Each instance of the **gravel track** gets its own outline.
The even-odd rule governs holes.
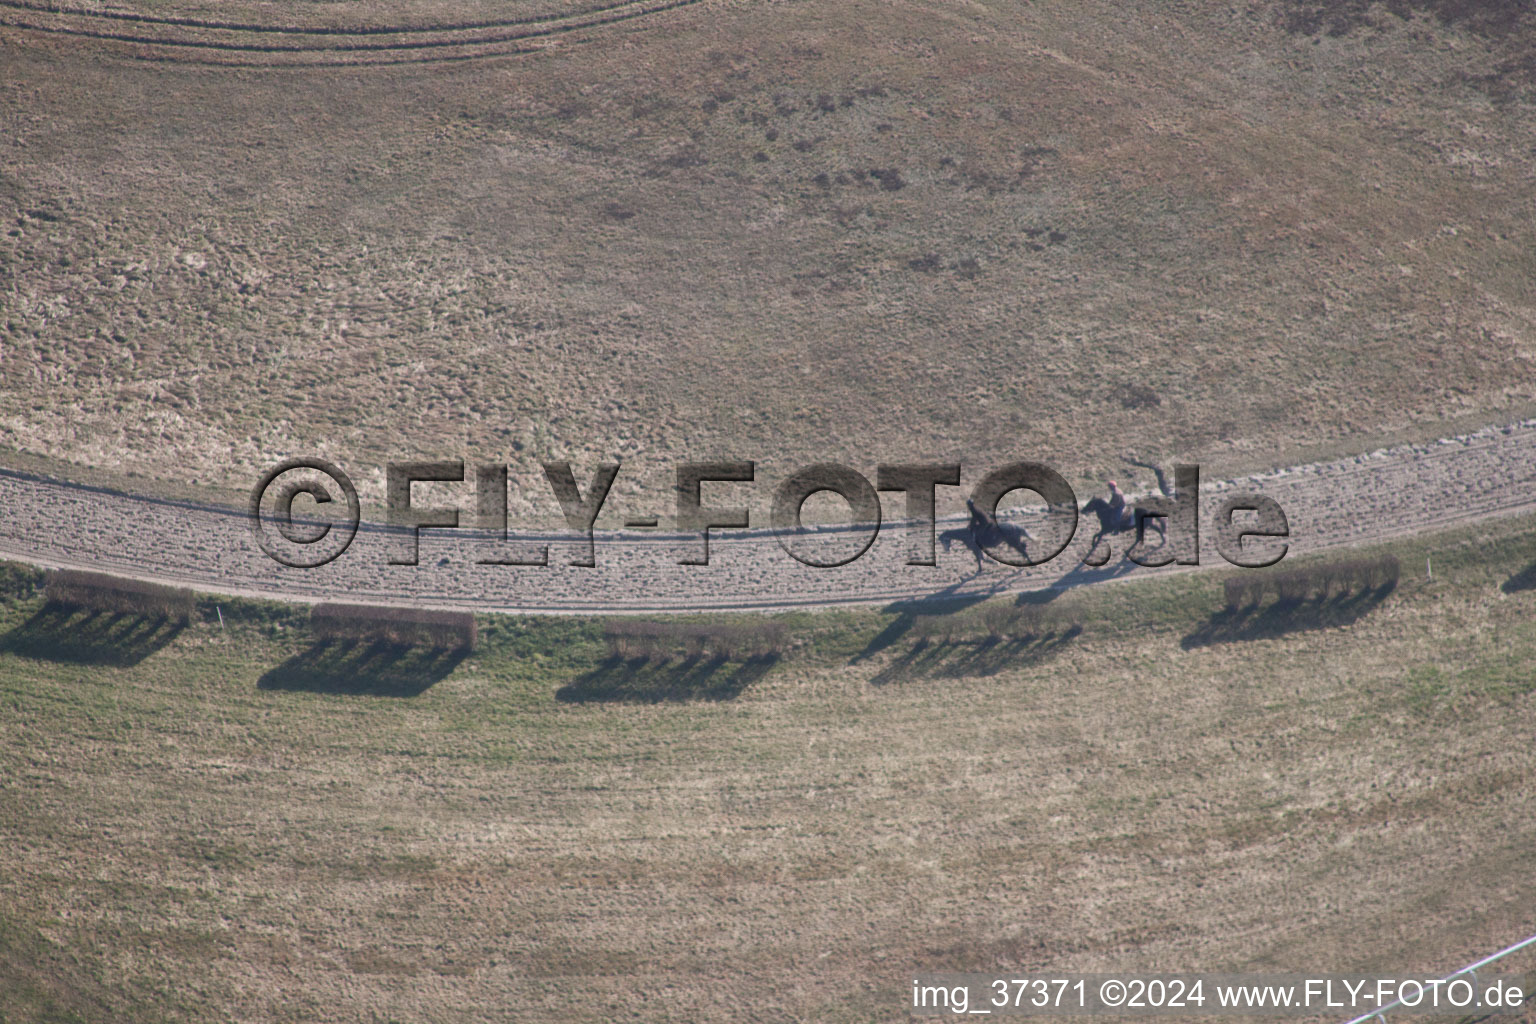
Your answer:
[[[697,535],[598,531],[594,569],[564,564],[576,552],[567,535],[517,532],[512,540],[550,545],[549,567],[475,565],[484,544],[472,531],[424,531],[418,567],[387,564],[403,538],[388,528],[365,522],[350,548],[334,563],[315,569],[284,568],[260,551],[243,510],[130,495],[0,470],[0,556],[45,567],[89,568],[194,587],[200,591],[303,601],[405,602],[435,607],[530,613],[625,613],[784,609],[961,597],[1140,578],[1194,567],[1140,568],[1122,559],[1123,540],[1103,570],[1081,565],[1093,529],[1082,520],[1070,547],[1046,565],[1022,569],[991,562],[977,575],[971,554],[958,545],[933,567],[905,565],[909,545],[906,526],[889,520],[864,556],[838,569],[812,568],[792,560],[769,530],[714,531],[709,566],[678,564],[701,547]],[[1408,445],[1231,480],[1201,482],[1200,570],[1227,567],[1217,552],[1211,518],[1226,492],[1254,491],[1276,499],[1289,515],[1292,555],[1369,544],[1536,508],[1536,419],[1426,444]],[[774,480],[736,486],[753,505],[754,520],[763,521]],[[885,496],[888,510],[904,507],[899,493]],[[628,512],[611,497],[606,512]],[[966,476],[967,487],[979,476],[973,468]],[[464,499],[466,523],[473,502]],[[706,495],[709,505],[728,501]]]

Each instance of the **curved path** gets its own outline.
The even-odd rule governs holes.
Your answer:
[[[818,569],[795,562],[769,530],[714,532],[709,566],[679,564],[701,547],[697,535],[625,532],[597,533],[594,569],[565,564],[576,551],[567,535],[520,533],[512,539],[551,545],[549,567],[476,565],[484,541],[469,531],[425,531],[418,567],[389,565],[402,542],[399,533],[366,522],[346,554],[320,569],[282,567],[260,551],[243,510],[135,496],[0,470],[0,556],[47,567],[89,568],[194,587],[201,591],[305,601],[341,600],[529,613],[608,613],[744,609],[771,610],[963,596],[1153,576],[1188,569],[1132,567],[1118,556],[1102,571],[1082,567],[1091,525],[1084,521],[1066,552],[1043,566],[1020,570],[992,562],[978,575],[971,555],[958,545],[931,567],[905,565],[909,544],[906,527],[889,521],[864,556],[840,568]],[[1409,445],[1227,481],[1202,481],[1201,569],[1224,568],[1210,521],[1224,492],[1257,491],[1278,500],[1290,519],[1292,553],[1301,554],[1368,544],[1486,518],[1536,509],[1536,419],[1426,444]],[[771,481],[748,487],[755,518],[764,519]],[[901,494],[884,497],[889,512],[904,508]],[[968,487],[979,476],[974,467],[965,473]]]
[[[0,26],[40,35],[76,39],[112,47],[124,56],[154,61],[211,63],[244,66],[325,66],[414,63],[502,56],[534,52],[580,32],[654,17],[666,12],[700,4],[704,0],[622,0],[570,6],[569,10],[514,18],[437,24],[341,25],[268,24],[153,15],[37,2],[33,0],[0,0]]]

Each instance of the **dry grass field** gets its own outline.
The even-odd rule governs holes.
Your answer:
[[[1095,486],[1139,460],[1200,462],[1211,478],[1536,416],[1536,10],[1510,0],[760,0],[0,0],[0,464],[163,494],[238,497],[279,458],[321,453],[349,469],[371,511],[382,497],[384,462],[413,456],[511,463],[513,526],[554,513],[539,460],[625,461],[607,516],[642,510],[685,458],[755,458],[763,482],[813,462],[962,461],[968,472],[1031,457]],[[817,1022],[903,1021],[912,975],[925,970],[1445,972],[1534,931],[1536,526],[1510,517],[1428,535],[1443,509],[1493,516],[1520,460],[1486,437],[1420,505],[1398,473],[1305,476],[1296,524],[1357,545],[1412,528],[1421,535],[1348,557],[1393,556],[1394,586],[1228,611],[1220,571],[964,603],[609,624],[595,618],[464,615],[453,651],[317,635],[301,606],[182,594],[164,620],[114,610],[169,590],[55,579],[53,594],[98,601],[95,614],[45,600],[40,571],[0,562],[0,1022]],[[18,559],[142,574],[220,560],[167,509],[82,490],[95,504],[0,508],[0,532]],[[1366,479],[1356,531],[1332,516]]]
[[[643,667],[608,660],[595,621],[485,618],[477,653],[450,667],[397,666],[333,675],[315,665],[303,616],[284,608],[226,601],[179,632],[146,634],[116,623],[48,625],[28,574],[12,572],[0,624],[0,978],[0,1019],[8,1021],[878,1021],[906,1019],[903,998],[916,969],[1447,971],[1530,931],[1536,824],[1530,813],[1536,534],[1511,522],[1394,548],[1408,568],[1434,556],[1434,580],[1409,570],[1394,592],[1358,603],[1275,613],[1223,634],[1219,583],[1194,576],[1072,593],[1048,607],[1082,628],[1030,643],[976,644],[894,611],[784,616],[792,641],[779,662],[728,685],[697,666]]]
[[[982,466],[1025,454],[1086,474],[1124,470],[1123,454],[1267,466],[1300,452],[1523,413],[1534,403],[1532,18],[1523,5],[1449,1],[1211,3],[702,2],[483,47],[431,48],[430,26],[508,18],[501,4],[166,2],[113,7],[161,22],[44,13],[10,1],[0,12],[0,448],[55,464],[241,490],[279,456],[320,451],[343,461],[376,498],[382,461],[410,454],[512,461],[516,514],[530,514],[539,458],[628,460],[620,490],[664,484],[675,460],[724,454],[783,465],[944,457]],[[297,34],[165,25],[166,19],[309,29],[416,27],[403,50],[272,51],[274,45],[390,44],[394,36]],[[549,2],[517,10],[533,29],[592,21],[591,8]],[[208,44],[156,45],[96,38],[103,33]]]

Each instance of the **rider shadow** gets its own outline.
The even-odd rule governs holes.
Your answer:
[[[176,619],[82,609],[49,603],[0,639],[0,650],[33,659],[89,665],[132,666],[165,647],[181,633],[187,623]]]
[[[449,675],[469,655],[466,649],[436,648],[378,641],[321,639],[264,674],[258,681],[258,689],[404,698],[417,696]]]
[[[935,640],[925,637],[917,639],[908,651],[870,679],[872,685],[882,686],[935,678],[959,679],[991,676],[1008,669],[1026,667],[1040,663],[1057,654],[1084,631],[1079,623],[1069,627],[1009,638],[990,637],[972,641]]]
[[[692,655],[679,659],[656,660],[612,655],[596,668],[556,691],[556,700],[567,703],[667,703],[697,701],[720,702],[735,699],[750,685],[764,677],[780,660],[776,653],[733,662],[723,656]]]
[[[1533,589],[1536,589],[1536,563],[1533,563],[1512,576],[1501,585],[1501,591],[1511,594]]]
[[[1052,589],[1058,590],[1116,579],[1126,576],[1141,567],[1123,555],[1118,560],[1112,559],[1100,567],[1081,562],[1051,584]]]
[[[1373,588],[1364,588],[1322,599],[1278,600],[1270,604],[1223,609],[1212,614],[1207,621],[1182,639],[1181,646],[1186,650],[1219,644],[1274,638],[1298,632],[1351,625],[1376,608],[1395,588],[1395,581]]]

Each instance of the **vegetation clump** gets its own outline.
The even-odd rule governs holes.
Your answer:
[[[1245,575],[1228,579],[1223,586],[1228,612],[1257,606],[1272,594],[1277,603],[1294,604],[1309,600],[1322,601],[1377,591],[1386,592],[1396,587],[1401,567],[1395,555],[1386,555],[1337,561],[1287,571]]]
[[[314,606],[310,618],[311,630],[321,639],[378,641],[409,646],[420,644],[438,648],[474,650],[478,635],[475,620],[471,613],[427,610],[414,608],[325,603]]]
[[[1068,611],[1035,604],[1014,604],[997,602],[984,604],[960,613],[928,614],[915,616],[911,631],[912,635],[921,642],[956,643],[983,642],[993,643],[1004,640],[1022,641],[1063,632],[1075,635],[1082,631],[1082,624]]]
[[[781,623],[771,622],[748,624],[706,624],[682,622],[638,620],[620,620],[608,624],[604,631],[610,656],[661,662],[675,657],[694,658],[703,657],[742,661],[778,658],[785,649],[786,631]]]
[[[118,577],[103,573],[78,570],[58,570],[48,574],[44,590],[45,598],[50,605],[116,614],[127,614],[157,619],[169,619],[185,623],[190,620],[195,607],[192,593],[189,589]]]

